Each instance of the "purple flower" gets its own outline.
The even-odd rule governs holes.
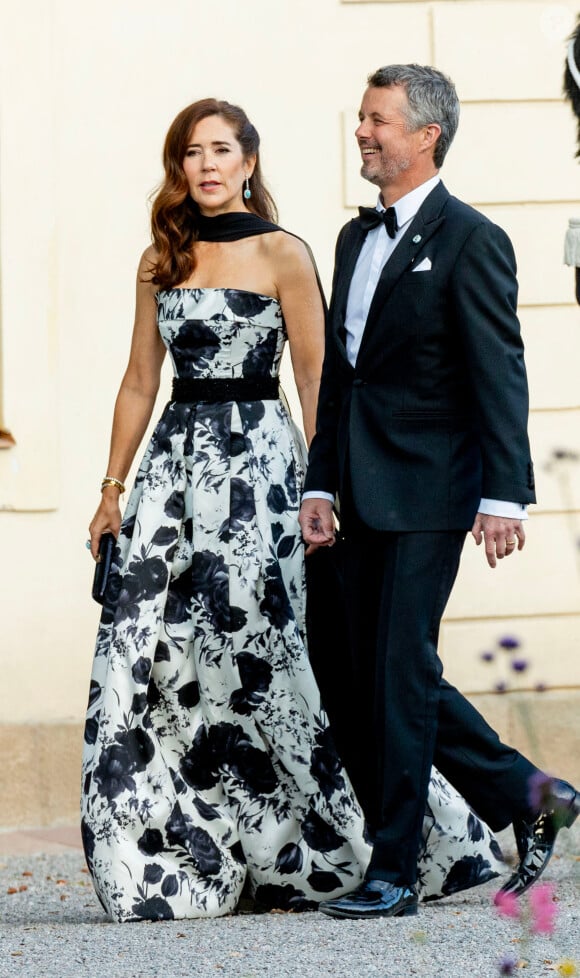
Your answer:
[[[528,802],[531,810],[535,812],[543,810],[551,804],[554,785],[554,781],[552,777],[541,771],[537,771],[528,779]]]
[[[519,639],[514,636],[506,635],[498,640],[498,646],[503,649],[507,651],[511,651],[516,649],[520,647],[521,643]]]
[[[501,959],[498,966],[500,975],[505,976],[513,975],[518,962],[512,955],[506,954]]]
[[[514,658],[510,664],[512,669],[517,672],[523,672],[527,669],[529,664],[527,659],[522,658]]]
[[[579,457],[577,453],[573,451],[565,449],[555,449],[552,454],[554,459],[558,461],[564,460],[577,461]]]
[[[495,660],[495,653],[491,651],[485,651],[479,654],[482,661],[487,662],[491,662]]]
[[[494,687],[494,691],[501,694],[506,692],[508,687],[507,688],[507,683],[504,681],[500,681],[496,683]]]

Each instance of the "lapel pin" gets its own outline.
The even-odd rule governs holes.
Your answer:
[[[412,242],[415,244],[418,244],[421,240],[421,235],[417,234],[412,238]]]

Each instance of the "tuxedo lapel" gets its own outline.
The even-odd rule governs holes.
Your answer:
[[[384,306],[401,276],[406,271],[416,262],[422,250],[433,235],[440,229],[445,219],[442,210],[450,195],[441,181],[426,199],[384,267],[371,303],[360,349],[359,356],[364,355],[366,346],[371,343],[375,327],[381,322]]]
[[[362,230],[358,220],[353,220],[348,227],[344,242],[337,260],[337,267],[335,277],[335,285],[331,308],[332,324],[336,343],[343,357],[348,361],[345,344],[344,325],[348,296],[352,278],[359,255],[366,236]]]
[[[426,199],[390,258],[384,267],[373,297],[367,320],[368,327],[376,318],[400,277],[414,262],[422,249],[445,220],[441,215],[442,206],[449,196],[442,183],[439,183]]]

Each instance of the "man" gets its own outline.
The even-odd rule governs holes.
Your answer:
[[[526,505],[536,499],[527,435],[528,393],[516,306],[517,288],[513,250],[506,234],[478,212],[450,196],[437,175],[458,125],[459,105],[453,83],[433,67],[394,64],[374,72],[363,97],[356,134],[362,157],[362,175],[381,190],[376,210],[366,209],[339,234],[316,435],[312,445],[300,520],[305,541],[313,547],[333,544],[333,499],[338,492],[344,537],[346,601],[353,671],[349,721],[351,757],[344,757],[368,823],[374,851],[363,884],[350,895],[320,905],[327,914],[343,917],[397,916],[417,912],[416,866],[431,765],[435,764],[493,829],[514,825],[521,864],[503,889],[519,895],[533,883],[548,862],[559,826],[571,825],[580,810],[580,795],[564,781],[550,782],[542,809],[530,807],[527,784],[541,773],[526,759],[503,743],[472,706],[444,680],[436,648],[440,621],[456,575],[467,530],[484,545],[489,567],[524,546]]]

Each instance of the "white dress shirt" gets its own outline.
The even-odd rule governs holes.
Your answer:
[[[345,321],[347,359],[355,367],[371,303],[383,269],[413,219],[426,198],[440,181],[440,175],[436,175],[398,200],[395,205],[398,228],[394,238],[390,238],[383,222],[368,232],[360,252],[353,274],[348,296]],[[484,514],[524,520],[528,518],[526,506],[515,502],[485,499],[481,499],[478,511]],[[327,492],[308,491],[303,498],[324,498],[334,502],[334,497]],[[379,195],[376,208],[381,213],[386,210]]]
[[[347,355],[351,366],[355,366],[370,306],[383,269],[413,219],[426,198],[440,181],[440,177],[436,175],[397,201],[395,205],[398,227],[395,237],[390,238],[383,222],[368,232],[356,263],[349,291],[345,318],[346,344]],[[375,210],[382,213],[386,210],[379,196]]]

